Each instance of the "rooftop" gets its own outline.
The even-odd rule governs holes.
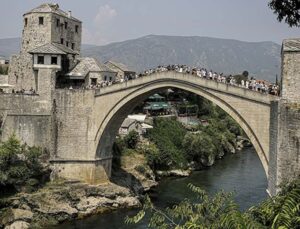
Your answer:
[[[79,76],[83,78],[85,78],[88,73],[91,72],[115,72],[113,71],[103,64],[98,62],[95,58],[87,57],[84,58],[78,58],[79,62],[75,67],[70,73],[67,74],[70,76]]]
[[[283,45],[282,47],[283,51],[287,51],[291,52],[296,51],[300,51],[300,39],[298,38],[294,38],[296,39],[286,39],[283,41]]]
[[[33,13],[52,13],[65,17],[69,18],[78,22],[82,22],[81,21],[73,17],[67,12],[65,12],[60,9],[58,4],[48,3],[44,3],[37,7],[24,14],[25,15]]]
[[[112,65],[117,68],[124,72],[136,72],[130,69],[125,65],[124,64],[115,62],[110,60],[110,61],[105,62],[105,64],[109,64]]]
[[[136,123],[136,120],[128,118],[126,118],[123,122],[121,126],[121,128],[127,128],[133,124]]]
[[[49,54],[57,54],[61,55],[72,54],[78,54],[78,53],[69,48],[64,46],[60,44],[54,43],[47,43],[47,44],[40,46],[29,51],[29,53]]]

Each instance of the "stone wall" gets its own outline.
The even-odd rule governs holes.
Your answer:
[[[300,51],[296,52],[284,52],[284,54],[282,57],[282,85],[281,90],[282,98],[291,102],[300,102]]]
[[[67,44],[68,41],[68,46],[71,50],[72,46],[72,43],[74,43],[74,51],[80,53],[81,47],[81,42],[82,26],[81,22],[74,20],[70,18],[61,16],[56,14],[53,14],[51,20],[51,30],[51,41],[57,43],[61,44],[61,37],[64,41],[64,44],[62,44],[66,46]],[[56,25],[58,19],[60,21],[60,25],[58,26]],[[65,22],[67,22],[67,29],[65,29]],[[76,26],[78,26],[77,33],[76,30]]]
[[[28,14],[24,15],[24,20],[27,19],[27,26],[26,26],[24,21],[24,26],[22,36],[22,45],[21,52],[22,54],[26,54],[31,50],[35,48],[45,44],[51,42],[51,35],[52,19],[52,15],[48,13],[30,13],[32,14]],[[39,17],[43,17],[44,21],[43,25],[39,25]]]
[[[289,40],[284,40],[282,48],[282,69],[281,96],[280,100],[272,105],[271,116],[270,148],[270,169],[269,190],[271,195],[276,194],[279,189],[278,186],[283,182],[292,180],[300,176],[300,92],[299,94],[300,86],[300,39],[287,39]]]
[[[8,75],[0,75],[0,84],[7,84],[8,82]]]
[[[19,55],[15,55],[11,57],[9,71],[8,76],[9,74],[8,80],[9,84],[14,85],[14,89],[17,90],[22,90],[20,89],[29,90],[32,88],[36,90],[37,90],[37,86],[36,82],[35,75],[33,68],[33,59],[32,55],[24,53],[25,54]]]
[[[16,134],[17,137],[24,143],[26,143],[31,146],[40,146],[44,148],[51,149],[51,144],[52,139],[51,132],[51,114],[49,111],[50,105],[44,101],[37,95],[6,94],[0,94],[0,114],[3,118],[3,122],[1,127],[2,131],[2,135],[0,136],[0,140],[4,141],[8,139],[12,134]]]

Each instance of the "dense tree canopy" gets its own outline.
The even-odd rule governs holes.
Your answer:
[[[280,23],[283,19],[290,27],[296,26],[294,27],[300,27],[300,1],[298,0],[271,0],[269,3],[269,7],[273,10],[276,15],[277,13],[277,18]]]

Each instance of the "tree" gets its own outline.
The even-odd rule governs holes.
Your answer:
[[[283,19],[290,27],[300,27],[300,1],[298,0],[271,0],[268,5],[273,10],[276,15],[277,13],[277,19],[280,23]]]
[[[137,144],[139,140],[139,134],[134,130],[133,130],[129,132],[128,135],[127,134],[124,138],[124,140],[126,144],[129,149],[135,149]]]
[[[246,79],[249,75],[249,72],[245,70],[246,71],[243,71],[242,75],[246,77]]]

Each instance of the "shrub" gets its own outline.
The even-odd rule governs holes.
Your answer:
[[[15,135],[12,135],[7,141],[0,144],[0,187],[4,189],[11,189],[12,186],[15,190],[26,184],[27,180],[35,178],[38,178],[43,175],[44,171],[39,159],[42,154],[42,150],[37,147],[30,147],[26,145],[22,145]]]
[[[130,131],[124,138],[124,142],[125,142],[127,147],[131,149],[135,149],[137,144],[139,140],[139,134],[134,130]]]

